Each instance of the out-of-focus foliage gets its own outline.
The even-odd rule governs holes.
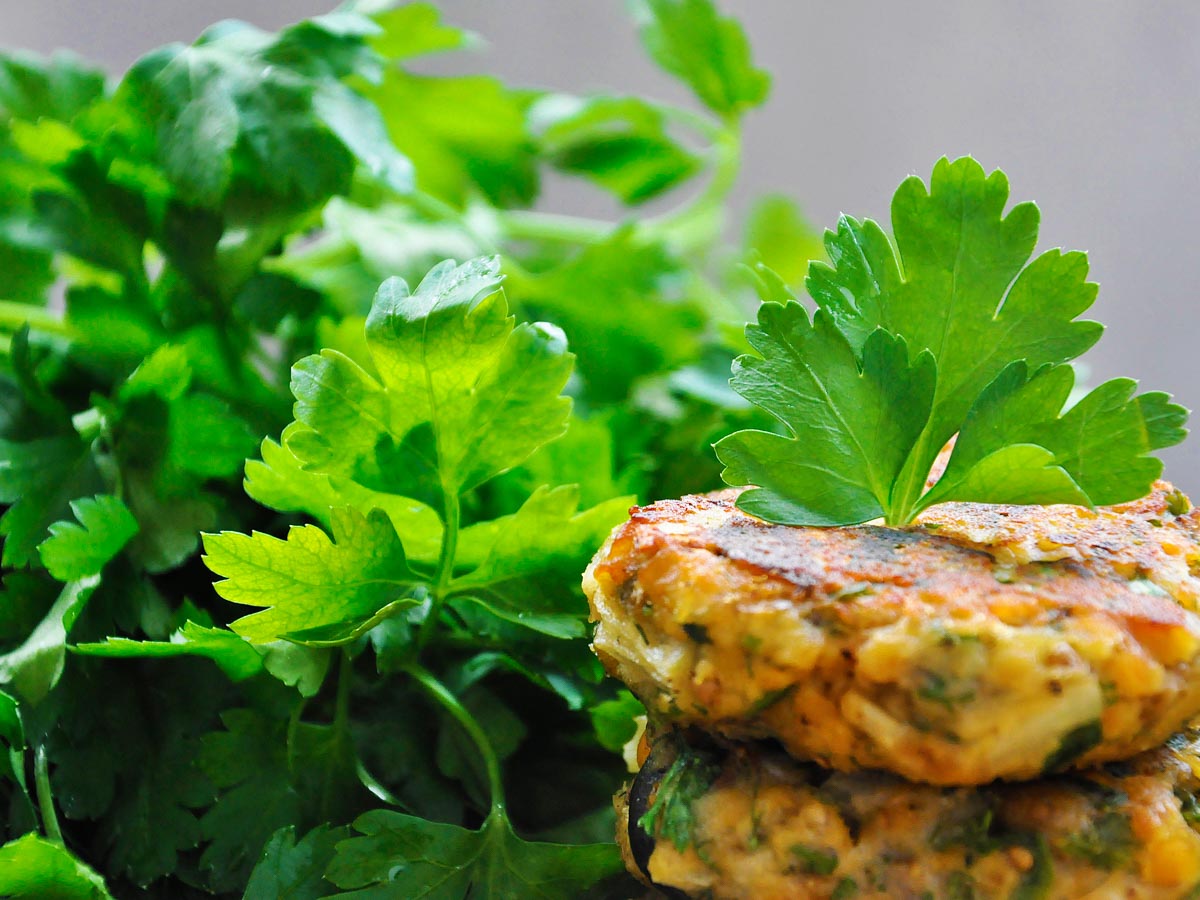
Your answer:
[[[739,26],[704,0],[652,0],[636,10],[650,54],[696,93],[697,110],[634,96],[578,96],[514,88],[488,75],[432,77],[413,65],[423,55],[468,49],[473,41],[427,4],[358,3],[271,34],[241,23],[218,23],[195,42],[153,50],[116,81],[71,54],[0,56],[0,493],[4,575],[0,609],[0,796],[7,810],[0,839],[0,894],[71,897],[318,897],[379,887],[400,870],[414,891],[455,870],[433,895],[572,897],[616,867],[609,797],[622,776],[616,745],[637,711],[590,655],[579,572],[629,504],[718,485],[710,443],[731,429],[766,422],[725,383],[753,295],[737,266],[758,256],[725,242],[724,202],[738,172],[741,117],[764,100],[768,85]],[[532,208],[547,170],[583,179],[631,208],[626,223],[583,220]],[[781,272],[802,264],[813,243],[794,208],[775,198],[754,215],[749,238]],[[674,197],[671,211],[646,217],[638,205]]]

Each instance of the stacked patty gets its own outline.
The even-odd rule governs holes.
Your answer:
[[[768,525],[735,509],[735,490],[636,508],[596,557],[584,580],[597,624],[594,646],[607,668],[639,695],[651,715],[654,751],[629,796],[647,808],[630,819],[629,834],[660,839],[664,804],[696,830],[657,840],[638,868],[694,897],[1081,897],[1185,897],[1200,881],[1200,844],[1187,819],[1190,783],[1179,774],[1195,756],[1191,739],[1171,738],[1200,712],[1200,517],[1180,493],[1160,482],[1148,498],[1104,509],[947,504],[931,509],[911,527],[800,528]],[[974,847],[945,842],[945,830],[972,810],[986,810],[987,827]],[[1072,855],[1068,848],[1086,840],[1105,845],[1128,833],[1127,852]],[[1108,765],[1131,766],[1132,788]],[[789,849],[818,847],[818,863]],[[678,783],[685,769],[708,776]],[[708,760],[693,771],[686,760]]]

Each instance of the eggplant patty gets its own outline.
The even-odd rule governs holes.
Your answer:
[[[1158,745],[1200,713],[1200,618],[1195,611],[1200,589],[1200,516],[1180,493],[1161,481],[1147,498],[1114,508],[1028,507],[952,503],[932,508],[913,525],[902,529],[871,525],[833,529],[773,526],[735,509],[736,490],[636,507],[596,556],[583,579],[597,625],[593,645],[607,668],[645,702],[653,720],[700,727],[731,738],[776,737],[794,756],[847,772],[878,768],[933,785],[971,785],[1123,759]]]
[[[796,761],[774,748],[756,744],[722,747],[669,734],[656,741],[634,782],[616,798],[622,852],[631,871],[675,896],[738,900],[793,900],[891,898],[942,900],[1184,900],[1200,890],[1200,813],[1194,792],[1200,785],[1200,745],[1194,732],[1173,737],[1165,746],[1123,763],[1026,782],[955,788],[915,785],[883,773],[840,773]]]

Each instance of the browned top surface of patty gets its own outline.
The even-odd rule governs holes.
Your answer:
[[[615,532],[610,551],[598,564],[618,586],[658,554],[701,549],[742,571],[742,594],[736,602],[747,605],[781,596],[815,606],[836,604],[840,617],[887,619],[933,606],[942,611],[1008,609],[1026,593],[1038,601],[1021,612],[1022,624],[1042,623],[1082,613],[1113,617],[1134,631],[1182,625],[1183,607],[1195,608],[1195,588],[1190,574],[1200,565],[1200,519],[1194,510],[1178,516],[1169,512],[1171,486],[1160,482],[1150,496],[1124,506],[1092,510],[1070,506],[1027,507],[956,503],[935,507],[907,530],[871,525],[842,528],[809,528],[771,525],[742,512],[735,507],[736,489],[666,501],[632,509],[630,520]]]

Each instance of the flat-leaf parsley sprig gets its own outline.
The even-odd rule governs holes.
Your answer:
[[[1096,298],[1084,253],[1049,250],[1029,261],[1037,239],[1039,214],[1033,203],[1020,203],[1005,214],[1008,180],[1000,170],[988,175],[974,159],[943,160],[935,166],[929,188],[916,176],[907,179],[892,198],[892,239],[876,222],[843,216],[824,240],[831,264],[813,262],[805,285],[818,310],[811,316],[767,269],[759,269],[763,306],[746,336],[756,352],[736,360],[731,387],[784,424],[789,435],[744,429],[715,444],[728,484],[755,486],[738,497],[738,506],[769,521],[799,525],[846,526],[882,517],[891,525],[904,525],[930,505],[946,502],[1113,504],[1145,495],[1163,468],[1152,452],[1182,441],[1187,411],[1160,391],[1135,395],[1135,381],[1114,378],[1067,408],[1075,376],[1068,363],[1097,342],[1103,326],[1079,318]],[[932,487],[925,486],[936,456],[955,433],[958,438],[944,472]]]

